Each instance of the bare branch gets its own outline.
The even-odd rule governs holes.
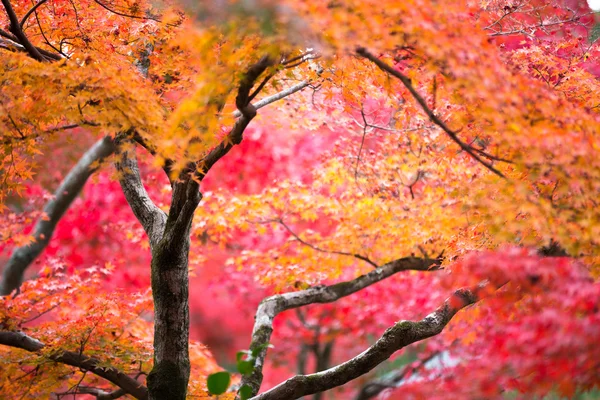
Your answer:
[[[36,21],[39,31],[47,46],[51,48],[61,55],[63,57],[67,59],[71,59],[70,58],[67,54],[62,51],[62,43],[63,45],[62,39],[59,46],[59,48],[52,44],[46,35],[42,26],[42,24],[39,17],[37,12],[34,12],[35,17]]]
[[[292,68],[300,64],[310,60],[317,59],[321,57],[320,54],[316,53],[311,50],[307,52],[291,58],[289,59],[284,59],[281,64],[285,66],[285,68]]]
[[[241,115],[235,123],[232,129],[225,139],[213,149],[199,162],[190,164],[190,169],[195,168],[191,177],[189,171],[184,171],[180,179],[172,184],[173,188],[171,204],[168,215],[163,239],[165,243],[178,243],[188,234],[193,214],[201,199],[199,191],[199,183],[214,164],[229,152],[234,145],[241,143],[244,131],[256,114],[256,109],[251,103],[251,91],[256,81],[264,71],[275,63],[269,56],[263,56],[259,61],[250,66],[241,80],[236,99],[236,106]]]
[[[50,360],[79,368],[92,373],[109,381],[125,391],[136,399],[145,400],[148,398],[148,389],[133,378],[114,368],[102,366],[100,360],[80,354],[79,352],[58,350],[53,352],[49,356]],[[5,331],[0,331],[0,344],[25,350],[31,352],[38,352],[46,346],[41,342],[21,332]]]
[[[363,132],[361,142],[357,156],[355,167],[354,176],[355,183],[356,183],[358,187],[358,172],[359,164],[361,159],[361,155],[364,145],[368,128],[369,126],[367,122],[363,107],[361,107],[361,114],[363,121],[364,125],[362,125]]]
[[[230,151],[233,146],[241,143],[243,133],[252,119],[243,116],[242,110],[238,108],[232,115],[237,119],[232,129],[225,139],[209,152],[198,164],[198,172],[197,177],[200,181],[217,161],[226,155]],[[309,86],[310,82],[306,80],[270,96],[268,96],[252,104],[248,104],[246,107],[255,112],[259,109],[293,94]],[[250,88],[247,95],[249,99],[249,92]],[[259,92],[255,91],[256,95]]]
[[[256,81],[266,69],[274,64],[274,61],[268,56],[263,56],[259,61],[249,67],[240,82],[240,84],[236,98],[236,106],[243,116],[250,118],[254,117],[256,110],[254,107],[248,107],[252,99],[250,93]],[[257,92],[252,95],[256,96]]]
[[[222,141],[205,156],[203,158],[198,165],[198,179],[202,180],[208,171],[222,158],[232,149],[234,145],[240,144],[243,138],[243,133],[245,129],[250,123],[250,119],[242,115],[235,123],[234,126],[225,139]]]
[[[45,217],[39,220],[35,226],[33,235],[35,240],[33,243],[15,249],[4,268],[2,280],[0,284],[0,295],[7,295],[20,286],[25,271],[31,263],[35,260],[48,244],[58,222],[85,184],[87,180],[100,166],[100,162],[114,152],[115,146],[113,139],[109,137],[105,137],[94,144],[70,171],[54,194],[54,198],[47,203],[44,209]]]
[[[303,81],[288,88],[270,96],[268,96],[252,104],[256,110],[257,110],[297,92],[309,86],[312,83],[309,81]],[[239,117],[243,114],[238,110],[237,110],[233,113],[234,117]]]
[[[385,264],[378,268],[353,280],[328,286],[317,286],[305,290],[268,297],[262,301],[257,310],[250,349],[258,353],[253,372],[242,377],[242,385],[249,385],[256,395],[262,382],[262,371],[269,341],[273,330],[273,321],[276,315],[284,311],[301,307],[309,304],[320,303],[330,303],[359,291],[367,287],[391,276],[401,271],[411,270],[420,271],[430,271],[439,269],[441,260],[411,257],[405,257]],[[279,399],[287,399],[286,396]]]
[[[178,246],[189,236],[192,221],[194,213],[202,197],[199,189],[199,185],[197,181],[188,176],[187,177],[172,184],[172,193],[171,204],[167,218],[165,227],[164,234],[161,240],[166,244]]]
[[[151,155],[156,156],[157,152],[155,146],[154,146],[141,136],[138,132],[133,132],[133,140],[147,150]],[[166,159],[163,164],[162,168],[167,176],[172,185],[173,182],[171,175],[172,170],[172,166],[175,161],[168,159]]]
[[[419,104],[431,121],[437,125],[457,144],[474,159],[483,165],[489,170],[500,177],[505,178],[505,176],[490,163],[482,159],[469,145],[465,143],[457,136],[457,132],[451,129],[430,109],[425,100],[417,91],[408,77],[384,62],[372,54],[365,48],[359,47],[356,51],[359,55],[369,60],[382,70],[399,79],[402,83],[409,91],[413,97]]]
[[[260,92],[265,86],[268,82],[277,72],[276,70],[266,75],[261,82],[251,94],[249,94],[248,101],[251,102]]]
[[[366,350],[350,360],[321,372],[308,375],[298,375],[253,398],[253,400],[293,400],[308,395],[325,391],[342,385],[365,374],[387,359],[395,352],[411,344],[439,334],[458,311],[463,308],[478,301],[479,297],[476,290],[460,289],[455,292],[443,305],[420,321],[401,321],[386,330],[382,336],[371,346]]]
[[[123,192],[134,214],[144,229],[149,239],[152,248],[159,242],[162,237],[167,219],[167,215],[158,207],[153,202],[149,196],[142,183],[138,166],[133,149],[122,153],[120,161],[116,161],[115,165],[120,174],[119,181]]]
[[[0,36],[7,38],[13,41],[14,42],[18,42],[18,38],[12,34],[3,30],[4,29],[0,29]],[[20,46],[22,46],[21,44]]]

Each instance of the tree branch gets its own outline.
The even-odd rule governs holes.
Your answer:
[[[300,398],[304,396],[328,390],[342,385],[365,374],[387,359],[395,352],[411,344],[439,334],[458,311],[463,308],[478,301],[477,290],[459,289],[436,310],[418,322],[406,321],[401,321],[386,330],[382,336],[369,348],[355,357],[343,363],[324,371],[308,375],[298,375],[251,399],[254,400],[291,400]]]
[[[89,394],[94,396],[98,400],[112,400],[117,399],[128,394],[124,390],[120,388],[114,391],[108,392],[99,388],[82,386],[78,386],[76,392],[65,393],[65,395],[71,394]]]
[[[209,152],[198,164],[199,173],[195,175],[197,179],[202,180],[204,176],[216,162],[228,153],[234,145],[241,143],[243,132],[249,123],[249,120],[242,118],[242,112],[238,109],[233,112],[233,116],[238,119],[235,123],[232,129],[225,139]],[[266,97],[250,105],[257,110],[302,90],[310,85],[310,81],[303,81],[277,93]],[[157,154],[155,149],[138,134],[134,134],[134,140],[153,155]],[[171,180],[170,175],[172,160],[166,160],[163,168]]]
[[[248,102],[252,102],[253,100],[260,92],[268,82],[276,73],[277,71],[275,70],[267,75],[262,81],[256,88],[253,92],[249,94],[248,98]]]
[[[201,199],[199,191],[199,183],[204,177],[210,168],[220,159],[227,154],[234,145],[241,143],[244,131],[256,114],[256,109],[250,102],[250,92],[256,81],[265,70],[274,63],[268,56],[263,56],[259,61],[250,66],[241,80],[236,99],[236,106],[241,115],[230,132],[224,140],[212,150],[200,161],[196,163],[191,163],[190,169],[195,168],[190,176],[190,171],[184,171],[177,181],[172,184],[173,189],[172,198],[163,239],[164,243],[176,243],[181,241],[184,235],[188,234],[193,214]]]
[[[129,205],[148,236],[151,246],[154,247],[161,239],[166,225],[167,215],[158,207],[154,203],[149,196],[142,183],[138,166],[133,149],[122,152],[120,161],[116,161],[115,165],[119,173],[119,181],[123,192]]]
[[[299,83],[281,91],[270,96],[268,96],[252,104],[256,110],[257,110],[297,92],[309,86],[311,82],[306,80]],[[232,114],[236,117],[240,117],[242,114],[238,109]]]
[[[35,260],[48,244],[58,222],[81,190],[92,173],[98,169],[101,161],[112,154],[116,148],[113,139],[109,137],[105,137],[94,144],[70,171],[54,194],[54,198],[47,203],[44,209],[45,216],[38,221],[34,229],[34,242],[15,249],[4,268],[2,280],[0,284],[0,295],[7,295],[20,286],[25,271],[31,263]]]
[[[11,32],[15,35],[19,42],[27,51],[30,56],[38,61],[42,62],[46,60],[44,57],[38,50],[28,39],[21,28],[20,22],[18,18],[11,5],[10,0],[2,0],[3,5],[9,18],[10,24],[10,28]]]
[[[148,20],[152,20],[157,22],[161,22],[161,20],[155,17],[151,16],[138,16],[130,14],[123,13],[109,7],[105,4],[98,0],[94,0],[94,2],[106,10],[117,15],[128,18],[137,19]]]
[[[251,120],[245,116],[241,116],[235,123],[233,128],[224,140],[222,141],[205,156],[202,159],[198,164],[198,168],[197,179],[202,180],[211,168],[232,149],[234,145],[240,144],[243,138],[243,132],[249,124]]]
[[[258,62],[249,67],[241,81],[236,98],[236,104],[237,110],[233,116],[239,116],[227,137],[198,162],[196,177],[200,182],[214,164],[228,153],[234,145],[241,143],[244,131],[254,117],[256,116],[257,108],[251,103],[250,92],[255,82],[266,69],[274,64],[273,60],[267,56],[263,56]]]
[[[441,351],[435,351],[426,357],[418,361],[417,365],[410,364],[398,371],[393,372],[391,376],[369,382],[363,386],[355,398],[355,400],[368,400],[377,396],[386,389],[398,387],[402,383],[409,373],[412,375],[420,369],[425,367],[427,363],[440,356]]]
[[[413,97],[419,104],[430,120],[441,128],[453,141],[459,145],[461,149],[468,153],[470,156],[483,165],[489,170],[500,177],[505,178],[505,176],[491,164],[482,159],[470,146],[458,138],[457,133],[451,129],[430,109],[425,100],[417,91],[408,77],[384,62],[372,54],[366,48],[360,47],[356,49],[356,53],[374,63],[377,67],[400,80],[409,91]]]
[[[255,368],[251,374],[243,376],[241,385],[249,385],[252,389],[254,394],[258,393],[263,379],[262,372],[268,344],[273,330],[273,321],[276,315],[284,311],[316,303],[330,303],[359,291],[367,287],[391,276],[401,271],[411,270],[420,271],[429,271],[439,269],[441,260],[415,257],[405,257],[385,264],[378,268],[353,280],[328,286],[317,286],[305,290],[272,296],[263,300],[257,310],[250,349],[258,353],[255,363]],[[281,397],[282,400],[288,397]]]
[[[172,185],[172,197],[164,233],[162,240],[165,244],[179,246],[182,242],[189,234],[194,213],[202,197],[200,192],[198,182],[188,176],[181,180],[175,181]]]
[[[36,11],[39,7],[48,1],[49,0],[39,0],[31,9],[27,11],[25,15],[23,16],[19,25],[22,30],[23,28],[25,23],[31,14]]]
[[[18,42],[18,38],[11,34],[1,29],[0,30],[0,37],[3,37],[5,39],[0,40],[0,48],[2,48],[13,51],[15,50],[27,53],[27,49],[22,45]],[[51,59],[55,61],[61,60],[63,58],[59,55],[55,54],[43,49],[36,46],[36,49],[44,56],[48,59]]]
[[[100,360],[80,354],[79,352],[56,350],[49,355],[50,360],[79,368],[85,371],[88,371],[113,383],[130,395],[137,399],[144,400],[148,398],[147,388],[131,377],[114,368],[102,366]],[[21,349],[35,353],[46,347],[43,343],[21,332],[5,331],[0,331],[0,344]]]
[[[233,146],[241,143],[243,137],[242,135],[251,120],[241,114],[243,113],[238,109],[232,115],[239,118],[226,138],[214,148],[200,161],[198,178],[201,180],[212,167],[212,166],[229,152]],[[303,81],[289,88],[249,105],[255,111],[270,104],[297,92],[309,86],[310,81]]]
[[[249,67],[240,82],[240,84],[236,98],[236,107],[243,115],[251,119],[255,116],[256,109],[253,107],[248,107],[252,99],[250,93],[250,92],[256,81],[266,69],[274,64],[274,61],[268,56],[263,56],[259,61]]]
[[[156,156],[157,152],[155,147],[145,139],[137,132],[133,132],[133,140],[140,145],[149,152],[152,156]],[[173,160],[169,159],[165,159],[162,168],[167,176],[171,184],[173,183],[171,175],[172,170]]]

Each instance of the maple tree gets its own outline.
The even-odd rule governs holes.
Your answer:
[[[598,146],[598,46],[594,38],[595,18],[584,2],[572,0],[457,1],[442,5],[435,1],[253,2],[155,3],[125,0],[2,0],[0,39],[1,218],[0,245],[6,256],[0,288],[0,346],[2,371],[0,391],[14,397],[89,395],[98,398],[179,399],[223,394],[220,398],[295,399],[341,387],[359,399],[399,395],[411,398],[501,398],[514,394],[571,396],[598,386],[600,324],[597,239],[600,227]],[[249,351],[237,353],[237,375],[232,386],[207,347],[191,339],[190,334],[215,344],[228,335],[236,341],[220,343],[229,354],[249,344]],[[252,324],[251,315],[256,313],[249,339],[238,334]],[[377,367],[391,360],[388,374]],[[195,328],[195,317],[210,321]]]

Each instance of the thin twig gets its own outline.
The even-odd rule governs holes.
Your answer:
[[[161,22],[162,21],[158,18],[150,16],[139,16],[128,14],[123,13],[115,10],[109,7],[103,3],[98,0],[94,0],[95,3],[99,5],[103,8],[112,13],[123,17],[130,18],[146,20],[152,20],[157,22]]]
[[[458,138],[457,132],[451,129],[430,109],[425,100],[417,91],[412,84],[411,79],[373,55],[366,48],[360,47],[356,51],[358,54],[372,62],[382,70],[399,79],[409,91],[413,97],[419,104],[430,120],[440,127],[448,136],[473,158],[495,174],[503,178],[507,178],[491,164],[482,159],[471,147]]]
[[[32,13],[36,11],[39,7],[48,1],[49,0],[40,0],[29,10],[27,12],[23,17],[21,20],[20,25],[21,29],[23,29],[25,23]]]
[[[353,257],[366,262],[375,268],[379,268],[379,265],[367,257],[359,254],[341,251],[336,251],[323,249],[305,241],[298,236],[282,219],[276,219],[268,222],[277,222],[281,224],[296,240],[306,246],[311,248],[316,251],[325,253],[334,254]]]
[[[361,155],[364,145],[367,132],[368,122],[367,124],[366,117],[364,111],[364,110],[361,106],[361,110],[360,110],[364,125],[362,126],[363,130],[363,132],[361,142],[358,153],[355,165],[355,172],[354,174],[355,182],[358,186],[358,169]]]

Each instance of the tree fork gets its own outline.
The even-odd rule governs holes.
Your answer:
[[[256,115],[256,109],[250,102],[249,93],[257,78],[274,62],[265,56],[249,68],[241,82],[236,99],[236,106],[241,114],[228,136],[228,140],[221,143],[196,164],[200,164],[201,174],[194,174],[194,169],[183,171],[177,180],[172,181],[172,196],[169,211],[165,221],[164,213],[153,203],[143,188],[138,169],[133,159],[123,158],[122,165],[118,163],[117,168],[125,173],[120,179],[123,191],[137,218],[142,224],[150,239],[152,253],[151,272],[151,282],[155,309],[154,322],[154,366],[147,379],[149,400],[185,400],[190,371],[189,348],[189,305],[188,301],[189,287],[188,268],[191,228],[194,212],[198,206],[202,197],[199,189],[199,183],[207,171],[235,145],[242,141],[244,130]],[[305,83],[293,89],[290,94],[305,87]],[[126,163],[129,167],[128,171],[123,169]],[[277,101],[279,97],[268,101]],[[156,234],[159,229],[163,234]]]
[[[183,204],[176,218],[169,218],[163,238],[152,251],[151,280],[155,308],[154,345],[154,366],[147,379],[150,400],[185,400],[190,372],[190,365],[188,344],[189,338],[189,306],[188,299],[189,289],[188,266],[190,243],[190,234],[193,212],[199,204],[201,197],[197,183],[191,180],[185,182],[175,182],[171,209],[178,204]]]

